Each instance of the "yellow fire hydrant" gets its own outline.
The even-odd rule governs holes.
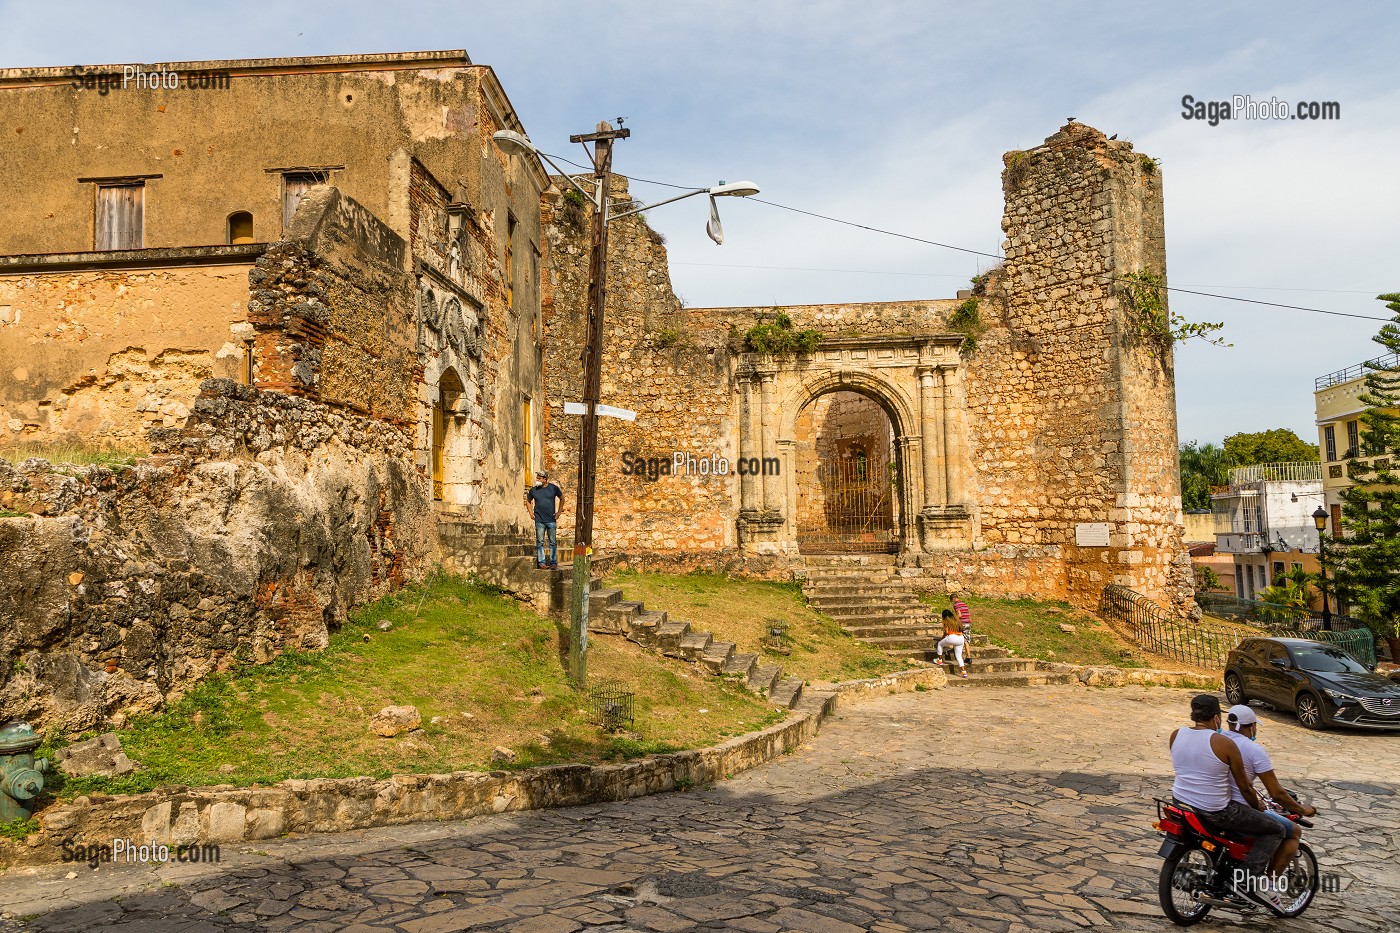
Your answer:
[[[28,723],[12,722],[0,729],[0,823],[29,820],[35,801],[44,786],[43,772],[48,771],[48,760],[34,758],[34,752],[43,741]]]

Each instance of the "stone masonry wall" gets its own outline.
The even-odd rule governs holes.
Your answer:
[[[663,243],[638,216],[613,223],[610,230],[602,401],[637,411],[636,422],[600,418],[595,505],[595,546],[617,551],[709,552],[734,547],[737,501],[731,494],[731,478],[690,473],[648,474],[624,473],[635,458],[670,468],[676,451],[701,459],[721,455],[733,463],[737,453],[730,403],[730,362],[725,332],[696,325],[695,315],[683,308],[671,289]],[[568,508],[559,530],[572,533],[580,417],[562,415],[562,402],[582,399],[581,351],[587,335],[588,215],[556,195],[546,209],[549,268],[545,299],[547,335],[544,368],[548,397],[545,464],[565,493]],[[620,179],[613,191],[614,200],[631,201]]]
[[[933,511],[932,520],[963,524],[966,543],[905,557],[903,573],[918,586],[991,595],[1054,598],[1094,607],[1104,584],[1117,581],[1183,613],[1191,606],[1189,560],[1181,543],[1171,346],[1139,338],[1121,277],[1144,270],[1165,275],[1161,182],[1155,163],[1093,129],[1071,123],[1039,147],[1006,157],[1005,266],[990,273],[975,290],[981,327],[976,346],[951,365],[944,355],[936,404],[947,407],[947,495],[956,483],[964,518]],[[778,385],[768,417],[775,423],[791,415],[792,387],[835,365],[843,391],[863,372],[902,380],[906,422],[896,429],[917,436],[926,406],[911,363],[874,342],[888,337],[942,343],[960,338],[948,323],[959,299],[786,307],[682,308],[670,289],[663,247],[630,220],[612,230],[602,400],[639,412],[635,424],[601,418],[595,543],[633,566],[741,568],[778,575],[800,568],[789,557],[745,558],[736,539],[741,483],[739,476],[666,475],[674,451],[738,459],[741,398],[742,334],[780,309],[800,328],[815,328],[845,350],[756,361],[797,375]],[[572,208],[557,197],[547,217],[550,271],[545,304],[550,343],[545,366],[551,406],[546,441],[551,465],[571,502],[578,419],[559,415],[561,402],[579,398],[587,287],[587,229],[567,216]],[[1108,523],[1108,547],[1078,546],[1077,527]],[[661,466],[660,476],[623,476],[623,453]],[[921,468],[913,445],[902,470],[908,483]],[[812,494],[786,484],[779,501]]]
[[[1188,561],[1182,543],[1171,344],[1138,338],[1132,310],[1123,297],[1124,277],[1144,270],[1166,276],[1160,174],[1153,160],[1083,124],[1069,123],[1035,150],[1006,156],[1005,268],[1001,277],[1005,330],[986,343],[990,364],[976,375],[997,388],[984,394],[989,407],[973,423],[982,434],[980,475],[1017,507],[983,519],[986,538],[1052,544],[1064,549],[1069,597],[1091,603],[1107,582],[1118,582],[1184,612],[1191,598]],[[1074,542],[1077,523],[1105,523],[1110,525],[1109,547],[1080,547]]]
[[[40,726],[79,732],[135,712],[152,710],[209,672],[240,662],[264,662],[285,648],[320,648],[351,607],[419,575],[432,554],[430,505],[425,481],[413,464],[411,439],[405,431],[303,398],[212,380],[205,383],[186,427],[154,432],[155,456],[127,469],[59,468],[35,459],[15,469],[0,459],[0,504],[30,516],[0,518],[0,706],[0,719],[26,719]]]

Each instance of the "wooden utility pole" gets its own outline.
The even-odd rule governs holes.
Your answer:
[[[630,136],[630,130],[601,122],[594,133],[570,136],[570,142],[593,143],[595,193],[590,264],[588,328],[582,357],[584,389],[576,495],[570,615],[569,676],[577,688],[585,687],[587,677],[587,643],[598,428],[597,406],[600,400],[601,382],[601,364],[606,288],[609,194],[613,141]]]

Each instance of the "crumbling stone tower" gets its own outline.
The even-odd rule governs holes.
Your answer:
[[[1107,582],[1127,585],[1158,602],[1184,610],[1192,598],[1189,565],[1182,543],[1172,351],[1164,293],[1149,283],[1165,279],[1162,183],[1155,161],[1083,124],[1070,122],[1035,149],[1005,155],[1004,267],[988,288],[1000,301],[1003,328],[995,327],[980,352],[978,380],[998,387],[982,396],[988,409],[972,420],[997,436],[975,446],[985,499],[1004,498],[1016,508],[983,511],[981,527],[984,542],[1059,546],[1062,550],[1069,598],[1079,604],[1091,603]],[[1107,525],[1106,547],[1099,536]]]

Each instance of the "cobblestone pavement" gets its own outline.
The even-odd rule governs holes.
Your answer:
[[[1191,691],[1144,688],[1094,689],[1077,686],[936,691],[883,697],[844,709],[809,747],[714,787],[614,804],[496,816],[463,822],[288,839],[224,853],[215,866],[67,865],[0,876],[1,930],[139,931],[268,930],[434,933],[475,929],[539,933],[719,930],[855,933],[859,931],[1072,931],[1095,926],[1145,932],[1172,928],[1157,908],[1153,797],[1168,785],[1165,736],[1183,720]],[[1261,711],[1261,737],[1287,782],[1312,798],[1324,812],[1309,837],[1324,871],[1340,874],[1344,891],[1322,895],[1304,917],[1286,921],[1216,912],[1198,930],[1231,930],[1254,926],[1283,930],[1370,933],[1400,929],[1400,735],[1307,732],[1286,716]]]

